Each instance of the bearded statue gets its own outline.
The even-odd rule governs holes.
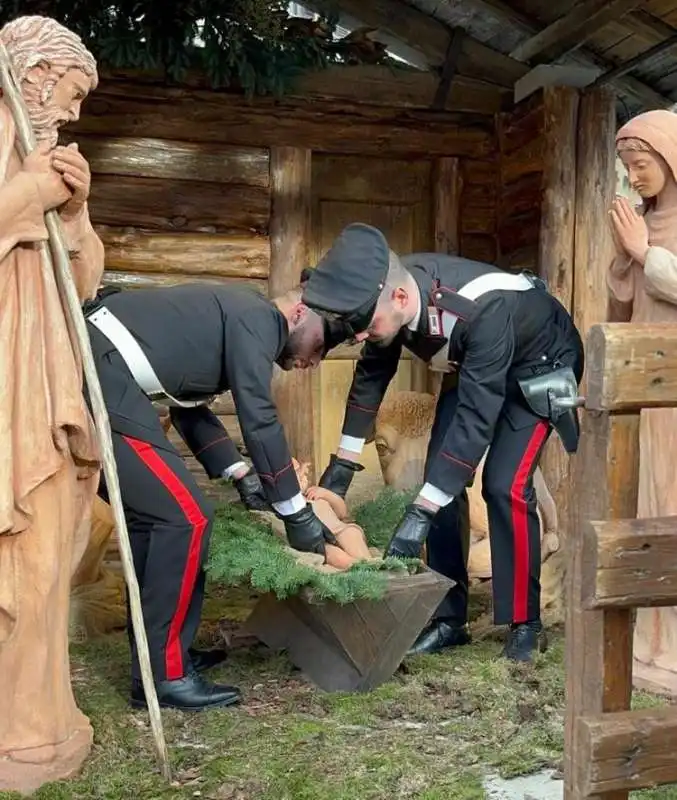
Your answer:
[[[77,708],[71,688],[68,652],[69,588],[87,542],[90,512],[98,484],[100,459],[91,419],[83,397],[81,357],[71,340],[49,259],[45,212],[56,208],[61,218],[75,280],[82,301],[95,295],[103,270],[103,247],[90,222],[87,204],[90,187],[90,169],[75,145],[58,147],[59,127],[78,118],[82,102],[97,83],[96,62],[77,36],[50,18],[32,16],[17,18],[0,30],[0,36],[10,56],[38,141],[36,149],[21,161],[13,116],[0,95],[0,361],[3,371],[0,399],[0,669],[4,695],[0,705],[0,789],[30,793],[43,783],[70,776],[79,769],[91,748],[92,732],[88,719]]]

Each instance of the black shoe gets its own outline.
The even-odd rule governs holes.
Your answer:
[[[468,626],[450,623],[440,620],[434,620],[420,634],[406,655],[432,654],[448,648],[466,645],[471,642],[471,636]]]
[[[160,708],[173,708],[185,711],[199,711],[204,709],[234,705],[241,701],[241,693],[238,688],[230,686],[211,683],[193,671],[180,679],[168,681],[161,681],[156,683],[156,689]],[[140,680],[134,680],[132,684],[131,697],[131,707],[136,708],[147,708],[145,694]]]
[[[540,620],[511,625],[506,640],[503,655],[510,660],[520,662],[530,662],[535,652],[545,652],[548,646],[547,637],[543,630]]]
[[[227,652],[221,649],[205,650],[189,648],[188,653],[195,671],[200,672],[206,671],[225,661],[227,657]]]

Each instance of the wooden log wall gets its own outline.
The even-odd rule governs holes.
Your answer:
[[[499,154],[498,187],[499,196],[497,230],[499,264],[506,269],[525,267],[536,270],[541,226],[541,212],[543,195],[545,110],[542,93],[537,93],[517,105],[512,111],[498,114],[498,138]]]

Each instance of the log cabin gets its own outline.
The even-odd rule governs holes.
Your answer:
[[[302,267],[316,262],[345,224],[360,220],[380,227],[398,252],[436,250],[490,262],[511,270],[527,267],[538,272],[574,316],[584,335],[592,324],[606,319],[605,267],[612,255],[606,215],[616,184],[613,138],[617,123],[644,109],[671,106],[677,98],[677,70],[667,59],[677,35],[677,0],[621,0],[467,0],[442,6],[427,0],[337,0],[341,24],[353,29],[366,25],[400,65],[345,64],[302,75],[285,96],[248,99],[239,91],[212,90],[202,74],[190,74],[179,84],[169,84],[161,73],[108,69],[71,132],[93,168],[90,212],[106,246],[106,283],[129,287],[165,285],[188,281],[244,282],[271,296],[295,285]],[[275,395],[293,453],[321,470],[335,446],[358,349],[344,345],[334,351],[314,374],[283,375],[278,382]],[[554,446],[545,455],[544,472],[564,520],[568,512],[568,465],[560,447]],[[433,385],[425,365],[406,355],[391,388],[425,390]],[[218,400],[218,412],[237,441],[240,437],[231,400]],[[365,455],[368,472],[379,472],[373,444]],[[305,3],[310,12],[327,11],[324,0]]]

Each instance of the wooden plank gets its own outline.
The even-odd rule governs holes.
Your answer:
[[[677,327],[666,324],[642,324],[608,323],[592,326],[587,341],[587,367],[588,382],[586,394],[586,408],[594,410],[621,411],[638,410],[643,407],[668,407],[677,405]]]
[[[582,772],[582,789],[584,797],[596,797],[603,795],[605,799],[618,790],[634,790],[677,782],[677,708],[673,707],[630,711],[583,718],[578,722],[582,747],[581,752]]]
[[[205,277],[193,274],[163,273],[142,273],[111,270],[106,270],[103,275],[102,284],[107,285],[118,286],[123,289],[158,288],[189,283],[195,283],[240,286],[245,286],[264,294],[268,294],[268,281],[264,279],[236,278],[211,275]]]
[[[332,349],[330,355],[327,360],[345,360],[354,361],[358,360],[364,345],[362,343],[356,344],[343,343]],[[401,358],[405,360],[413,359],[414,357],[409,350],[403,350]]]
[[[267,148],[255,147],[240,147],[210,143],[209,147],[199,143],[177,141],[161,138],[141,138],[81,135],[76,138],[68,132],[64,132],[64,142],[77,141],[80,151],[88,160],[92,174],[107,174],[179,180],[187,179],[208,182],[231,184],[240,184],[265,188],[269,187],[269,153]]]
[[[92,185],[89,203],[93,223],[121,227],[132,224],[149,230],[221,233],[243,230],[259,233],[267,233],[270,203],[269,189],[255,186],[226,185],[188,180],[176,181],[165,179],[107,175],[99,175]]]
[[[271,187],[272,199],[270,223],[271,260],[269,278],[270,297],[279,296],[298,286],[301,270],[308,265],[311,236],[311,189],[312,183],[311,150],[299,148],[282,147],[271,149]],[[312,370],[294,370],[281,374],[277,387],[276,404],[280,421],[285,431],[290,453],[301,462],[308,462],[310,486],[315,480],[314,437],[314,420]]]
[[[218,275],[228,277],[267,278],[270,264],[270,245],[267,236],[240,236],[197,233],[175,233],[165,234],[131,228],[112,228],[105,226],[95,226],[105,248],[105,263],[108,270],[173,274]]]
[[[542,140],[543,161],[540,229],[538,243],[538,273],[546,282],[550,291],[571,314],[573,308],[573,290],[576,189],[576,174],[570,165],[576,161],[579,92],[570,87],[548,87],[543,91],[544,129]],[[571,459],[555,436],[551,436],[546,444],[540,465],[545,481],[555,502],[558,515],[558,532],[564,547],[572,528],[572,498],[570,474]]]
[[[427,160],[415,161],[391,158],[375,159],[371,157],[319,154],[312,157],[313,184],[315,197],[322,201],[354,202],[359,201],[389,205],[413,204],[421,200],[430,187],[431,163]]]
[[[539,134],[534,133],[535,138],[518,149],[506,154],[502,154],[500,172],[501,180],[504,187],[521,179],[526,176],[542,174],[545,167],[546,155],[544,151],[544,138],[543,133]],[[570,170],[573,176],[574,171]]]
[[[583,589],[583,601],[588,608],[616,607],[639,608],[677,605],[677,516],[661,518],[588,522],[583,531],[585,554],[583,561],[584,572]]]
[[[288,93],[289,97],[301,98],[334,99],[341,98],[354,103],[370,103],[392,107],[429,108],[433,103],[439,79],[432,71],[424,72],[419,70],[377,65],[335,65],[319,71],[308,73],[298,77]],[[510,94],[509,89],[457,74],[452,82],[443,107],[448,110],[487,114],[494,114],[500,111]]]
[[[565,697],[566,701],[564,764],[564,800],[583,800],[582,785],[584,781],[585,757],[578,721],[581,716],[629,709],[632,691],[632,620],[630,611],[614,609],[605,611],[585,609],[582,602],[584,587],[584,549],[580,537],[571,536],[569,545],[568,584],[566,611]],[[587,520],[630,518],[636,517],[638,480],[639,414],[615,415],[585,412],[582,422],[581,446],[572,467],[574,490],[577,502],[574,506],[574,530],[581,530]],[[627,792],[610,794],[605,800],[627,800]]]
[[[494,149],[493,118],[489,116],[395,108],[363,104],[351,104],[347,101],[325,102],[306,102],[289,98],[280,101],[270,97],[261,97],[249,103],[237,95],[198,90],[103,81],[78,122],[70,128],[75,133],[137,137],[168,138],[173,140],[250,146],[253,141],[259,146],[298,146],[320,152],[349,153],[359,155],[379,154],[433,156],[456,155],[480,158],[488,156]]]
[[[463,191],[459,160],[455,158],[443,158],[433,162],[432,182],[433,200],[434,248],[436,252],[458,255],[460,246],[460,235],[459,222],[461,207],[461,197],[467,200],[467,195]]]
[[[574,321],[584,339],[592,324],[603,322],[607,319],[609,294],[606,279],[608,269],[615,253],[608,216],[615,194],[616,180],[615,146],[616,115],[615,110],[616,102],[613,93],[604,88],[582,94],[579,106],[576,172],[577,176],[576,197],[575,249],[573,287],[573,301]]]
[[[620,76],[624,75],[659,55],[673,48],[677,45],[677,33],[664,41],[647,50],[643,51],[632,58],[605,73],[595,80],[592,86],[597,87],[610,83]]]
[[[643,4],[643,0],[582,0],[567,13],[526,41],[522,43],[510,53],[511,57],[519,61],[528,62],[533,65],[555,61],[578,47],[587,40],[600,28],[609,22],[619,18],[624,14]]]

